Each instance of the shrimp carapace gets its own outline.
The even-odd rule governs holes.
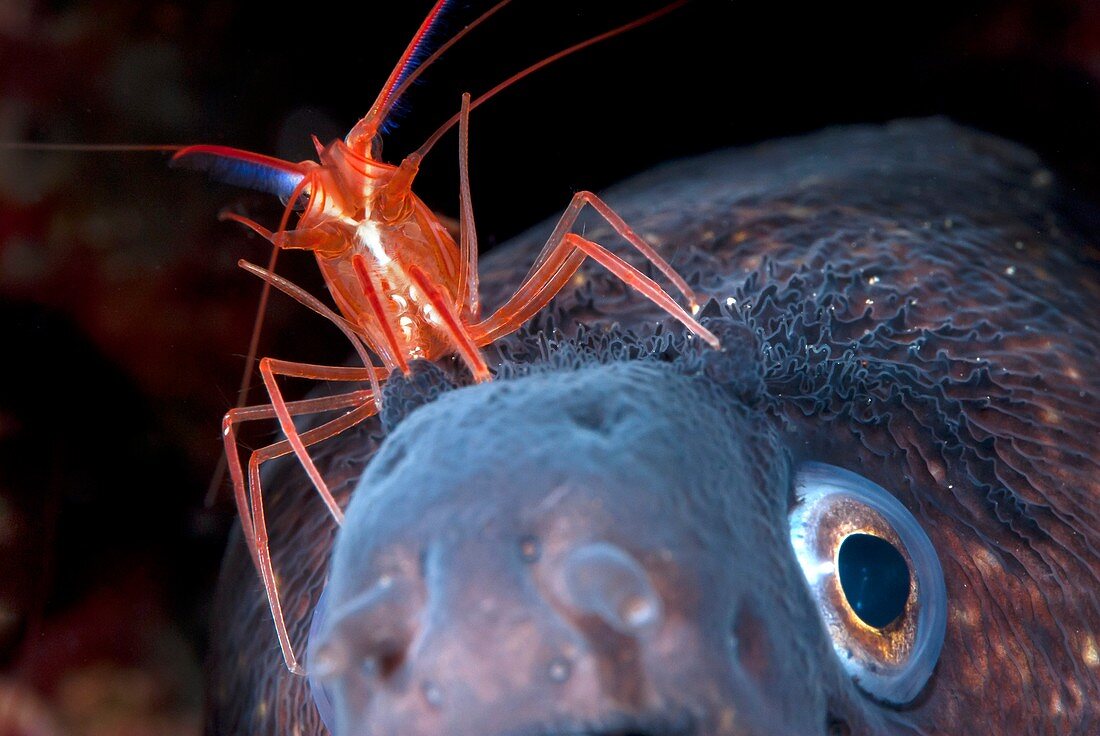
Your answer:
[[[364,364],[358,368],[322,366],[264,358],[259,367],[271,404],[230,409],[223,422],[225,448],[235,496],[249,550],[263,580],[288,669],[302,673],[286,630],[269,550],[261,500],[260,466],[270,459],[294,453],[338,524],[342,519],[341,510],[309,454],[308,447],[345,430],[373,415],[379,408],[379,385],[394,369],[408,374],[410,361],[458,355],[478,383],[492,376],[479,348],[518,329],[569,283],[585,259],[590,257],[717,349],[720,341],[694,318],[700,301],[670,264],[603,201],[590,192],[578,192],[557,224],[525,280],[502,306],[483,319],[477,285],[477,246],[469,188],[468,133],[470,110],[496,93],[552,61],[646,23],[680,6],[684,0],[566,49],[510,77],[475,100],[464,93],[459,112],[420,148],[396,165],[381,162],[378,138],[397,100],[422,69],[459,38],[507,3],[498,3],[417,66],[433,30],[450,2],[437,1],[397,64],[374,104],[344,139],[316,145],[319,160],[294,163],[222,146],[192,146],[178,152],[173,159],[206,171],[223,180],[275,194],[286,204],[282,219],[275,231],[240,215],[227,215],[269,240],[276,249],[312,250],[337,309],[333,310],[268,269],[247,265],[250,271],[335,324],[350,340]],[[456,122],[459,128],[460,222],[458,244],[432,210],[411,189],[424,153]],[[571,230],[586,206],[595,210],[688,300],[686,310],[657,283],[619,255]],[[244,421],[276,418],[286,439],[251,452],[247,485],[236,441],[236,427]],[[332,396],[289,402],[281,395],[279,376],[370,385]],[[338,417],[304,432],[295,427],[294,416],[340,411]]]

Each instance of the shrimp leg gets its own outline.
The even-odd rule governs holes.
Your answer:
[[[236,407],[228,411],[223,420],[223,441],[225,445],[225,455],[234,488],[234,494],[245,539],[254,562],[259,565],[254,540],[255,535],[248,495],[258,490],[250,487],[246,489],[236,436],[238,425],[248,421],[276,418],[274,406],[263,405]],[[374,400],[370,391],[356,391],[336,396],[290,402],[287,405],[288,411],[295,416],[336,410],[342,408],[357,407]],[[318,430],[330,426],[331,422],[304,434],[303,439],[307,446],[321,440],[313,438],[319,434]],[[278,456],[291,452],[289,443],[285,441],[276,444],[287,449]]]
[[[406,376],[409,372],[406,356],[406,346],[394,328],[393,320],[389,311],[379,295],[379,289],[366,258],[360,254],[352,255],[353,268],[369,304],[381,329],[382,336],[388,349],[388,355],[383,357],[383,362],[400,369]]]
[[[332,381],[376,381],[376,368],[355,368],[322,366],[265,358],[260,361],[260,372],[271,399],[271,403],[281,428],[293,451],[338,525],[343,522],[343,514],[307,450],[301,435],[294,424],[293,418],[276,380],[277,375]]]
[[[251,484],[246,488],[236,437],[237,427],[244,422],[262,419],[278,418],[278,409],[272,404],[238,407],[229,410],[223,419],[223,440],[235,497],[246,540],[251,540],[253,536],[248,500],[249,496],[258,493],[258,484]],[[287,415],[294,416],[332,411],[343,408],[358,407],[367,402],[374,403],[376,389],[356,391],[339,395],[284,403]],[[372,379],[367,375],[368,369],[313,366],[306,364],[284,364],[284,375],[299,377],[312,377],[321,371],[325,372],[323,380],[363,381]],[[319,440],[305,442],[305,438],[317,436],[322,427],[318,427],[300,436],[307,446]],[[385,369],[373,368],[374,374],[372,384],[377,382],[378,376]],[[333,517],[340,521],[340,513],[337,507]],[[326,497],[326,503],[332,511],[335,502],[330,503]],[[250,547],[251,556],[256,560],[255,550]],[[337,419],[322,426],[327,428]],[[291,447],[290,443],[284,440],[287,447]]]
[[[288,439],[255,450],[250,456],[248,472],[248,490],[246,494],[236,439],[236,427],[243,422],[261,419],[280,418],[280,406],[271,404],[231,409],[223,422],[226,451],[241,523],[248,549],[261,576],[287,668],[298,675],[302,671],[294,655],[281,606],[271,557],[262,499],[261,465],[269,460],[297,452],[298,448]],[[348,412],[320,426],[295,436],[302,450],[353,427],[376,413],[377,408],[372,391],[361,390],[333,396],[283,403],[281,408],[286,414],[295,416],[351,408]],[[365,369],[317,366],[281,362],[281,374],[310,378],[324,372],[325,380],[362,381]],[[322,480],[323,491],[318,489],[338,524],[343,515]]]
[[[257,276],[329,321],[342,332],[352,345],[364,366],[371,366],[371,361],[362,339],[350,323],[303,289],[285,278],[242,259],[237,264],[243,269]],[[379,378],[370,379],[375,397],[380,396]]]
[[[436,286],[422,269],[414,264],[409,267],[410,278],[424,294],[438,314],[453,343],[470,370],[476,382],[488,381],[490,377],[489,369],[471,335],[468,328],[461,320],[442,291]]]
[[[470,191],[468,150],[470,103],[470,94],[465,92],[462,96],[459,123],[460,216],[460,267],[458,283],[459,290],[458,303],[464,318],[469,322],[477,321],[480,317],[478,270],[478,246]]]
[[[252,452],[249,463],[249,484],[252,489],[251,498],[252,537],[250,547],[254,552],[256,565],[261,575],[280,646],[288,670],[295,674],[305,674],[297,660],[290,639],[278,592],[278,586],[272,563],[261,492],[260,467],[266,461],[289,454],[295,450],[288,441],[284,440]],[[300,437],[303,446],[310,446],[342,432],[372,416],[377,410],[371,397],[366,397],[363,404],[340,417],[312,430],[303,433]],[[242,524],[248,513],[241,513]]]
[[[615,231],[636,249],[675,285],[677,289],[688,299],[692,314],[698,310],[698,297],[683,278],[671,266],[667,261],[632,228],[607,204],[595,194],[589,191],[579,191],[573,197],[533,265],[526,278],[529,279],[548,256],[551,251],[560,244],[565,235],[575,223],[585,206],[592,206]]]
[[[564,232],[557,242],[549,242],[544,249],[544,254],[512,298],[484,321],[469,328],[470,333],[477,344],[484,345],[514,331],[548,303],[566,284],[586,257],[593,258],[629,286],[637,290],[714,347],[719,348],[720,344],[716,336],[700,324],[655,282],[615,254],[598,244],[572,232]]]

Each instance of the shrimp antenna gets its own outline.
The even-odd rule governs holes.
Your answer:
[[[502,0],[471,22],[442,45],[415,68],[400,84],[393,92],[386,103],[376,114],[380,117],[380,121],[384,121],[401,97],[429,65],[438,59],[445,52],[465,36],[505,6],[509,4],[510,0]]]
[[[16,150],[49,152],[58,151],[89,152],[177,152],[187,147],[182,145],[175,145],[113,144],[83,144],[49,143],[17,142],[0,141],[0,150]]]
[[[472,101],[469,107],[471,111],[500,92],[533,73],[561,59],[581,50],[649,23],[685,5],[690,0],[677,0],[651,13],[566,48],[524,69],[501,82]],[[424,157],[443,135],[456,125],[462,113],[458,112],[446,121],[412,156]]]
[[[421,25],[391,72],[379,95],[365,116],[351,129],[346,138],[346,143],[353,148],[372,138],[385,124],[386,119],[402,96],[416,79],[447,50],[475,28],[508,4],[511,0],[502,0],[471,22],[423,60],[419,59],[432,34],[438,27],[440,20],[454,0],[438,0]]]

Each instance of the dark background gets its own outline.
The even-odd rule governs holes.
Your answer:
[[[225,492],[204,504],[207,484],[220,454],[219,418],[234,400],[260,284],[236,268],[236,259],[266,260],[265,243],[215,216],[225,207],[271,223],[280,209],[270,198],[212,183],[191,172],[169,169],[157,153],[36,152],[0,149],[0,733],[196,733],[208,603],[233,512]],[[485,249],[562,210],[576,189],[597,189],[661,161],[846,123],[940,114],[1033,146],[1087,199],[1100,192],[1100,5],[1079,0],[1027,0],[807,5],[695,0],[668,17],[561,62],[509,90],[473,114],[471,167],[477,225]],[[426,10],[426,2],[299,4],[295,14],[271,13],[269,2],[5,2],[0,5],[0,142],[221,143],[297,160],[311,156],[310,132],[324,139],[342,135],[366,109]],[[396,162],[457,109],[461,91],[481,92],[508,74],[570,44],[661,6],[659,2],[515,1],[441,60],[408,96],[400,124],[385,140],[386,159]],[[261,353],[295,360],[340,361],[346,348],[338,334],[283,298],[272,303]],[[428,158],[415,190],[430,206],[453,216],[458,196],[453,133]],[[309,258],[290,256],[279,269],[317,294],[323,291]],[[457,3],[450,28],[459,28],[488,3]],[[245,439],[263,444],[270,427]]]

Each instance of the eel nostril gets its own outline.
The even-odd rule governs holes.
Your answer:
[[[309,674],[312,680],[319,682],[331,681],[349,674],[354,669],[371,678],[389,679],[405,664],[407,653],[407,647],[403,642],[390,639],[370,641],[361,639],[357,642],[336,635],[317,647],[311,654]]]
[[[418,606],[415,591],[409,582],[384,576],[373,586],[358,596],[330,611],[323,595],[310,634],[310,661],[311,677],[319,681],[341,677],[355,670],[364,675],[386,679],[392,677],[405,663],[408,649],[414,634],[413,615]]]
[[[395,647],[380,653],[376,658],[378,676],[383,679],[388,679],[394,675],[401,667],[404,663],[406,658],[406,651],[405,647]]]
[[[775,677],[773,666],[775,659],[770,643],[766,620],[757,613],[751,604],[745,604],[737,614],[731,633],[735,655],[742,669],[750,679],[763,689],[773,684]]]
[[[612,628],[624,634],[635,635],[644,629],[659,622],[661,617],[661,603],[645,570],[637,560],[617,546],[604,542],[597,542],[580,547],[569,554],[565,561],[563,571],[566,590],[573,605],[581,611],[597,615]]]

